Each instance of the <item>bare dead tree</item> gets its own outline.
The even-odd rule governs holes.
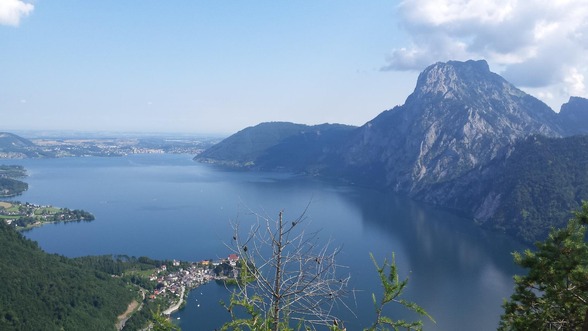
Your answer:
[[[279,212],[277,219],[251,212],[256,220],[245,229],[241,228],[242,224],[238,221],[232,224],[234,232],[231,244],[226,245],[240,257],[241,276],[228,309],[233,315],[232,321],[226,324],[223,329],[240,329],[244,326],[257,330],[289,330],[292,323],[307,329],[323,325],[331,327],[337,323],[334,314],[334,307],[349,309],[343,300],[346,295],[349,275],[341,277],[337,272],[343,266],[337,265],[335,258],[341,249],[330,247],[332,243],[320,244],[318,240],[318,232],[306,233],[303,223],[306,219],[306,209],[300,216],[291,221],[285,221],[283,211]],[[250,316],[241,320],[231,311],[234,306],[245,307]]]

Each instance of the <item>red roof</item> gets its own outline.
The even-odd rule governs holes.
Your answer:
[[[229,260],[233,260],[234,261],[239,260],[239,258],[237,254],[230,254],[228,258]]]

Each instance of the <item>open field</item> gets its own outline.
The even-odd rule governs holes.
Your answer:
[[[7,209],[12,207],[12,204],[7,202],[1,201],[0,202],[0,207]]]

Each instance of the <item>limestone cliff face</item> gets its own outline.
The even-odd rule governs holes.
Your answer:
[[[349,167],[357,169],[368,177],[368,169],[376,169],[385,174],[386,186],[414,195],[433,184],[454,180],[500,156],[507,154],[510,148],[517,139],[534,134],[549,136],[559,136],[563,133],[556,123],[556,114],[547,105],[518,89],[498,75],[491,72],[485,61],[473,61],[461,62],[452,61],[445,63],[437,63],[426,68],[419,76],[415,90],[407,99],[405,104],[383,113],[357,130],[351,139],[341,151]]]

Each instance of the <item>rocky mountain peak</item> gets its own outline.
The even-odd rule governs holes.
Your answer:
[[[407,99],[405,104],[382,114],[361,128],[355,141],[349,145],[346,158],[351,166],[360,168],[377,163],[389,179],[387,184],[401,191],[416,192],[430,184],[454,179],[488,162],[509,152],[510,146],[519,139],[534,134],[553,136],[562,135],[556,121],[556,113],[544,103],[520,90],[500,76],[490,71],[487,61],[470,61],[461,62],[455,61],[432,64],[420,74],[414,91]]]
[[[490,71],[488,64],[485,60],[469,60],[464,62],[457,61],[439,62],[428,67],[420,74],[413,94],[409,98],[424,100],[433,100],[436,102],[442,99],[453,100],[464,100],[468,102],[476,101],[487,102],[491,100],[503,99],[508,97],[521,98],[527,94],[518,89],[498,75]]]
[[[558,115],[562,126],[565,130],[564,134],[569,135],[588,134],[588,99],[577,97],[570,97],[569,101],[562,105],[560,112]]]
[[[560,112],[561,113],[588,113],[588,99],[580,97],[572,96],[571,96],[568,102],[562,105]]]
[[[446,63],[439,62],[426,68],[419,76],[415,90],[419,95],[428,94],[446,94],[458,91],[464,87],[464,83],[473,79],[477,80],[482,76],[490,74],[489,67],[485,60],[475,61],[471,60],[464,62],[450,61]]]

